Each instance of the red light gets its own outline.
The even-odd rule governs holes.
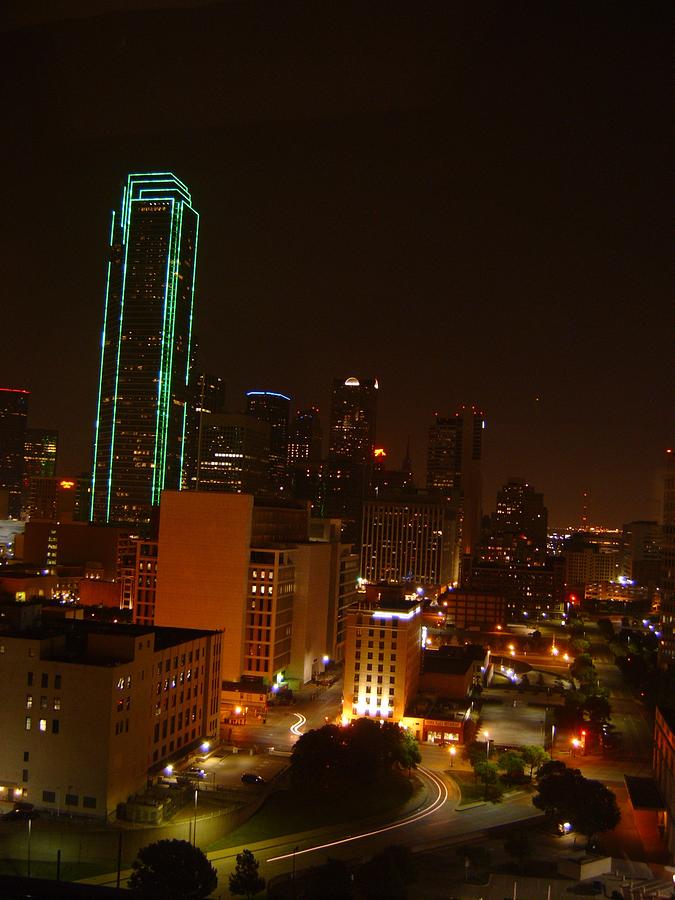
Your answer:
[[[581,731],[581,735],[585,736],[587,731],[583,730]]]
[[[27,394],[31,393],[27,390],[23,389],[1,388],[0,387],[0,391]]]
[[[375,448],[374,451],[374,457],[377,458],[383,458],[387,456],[387,454],[384,448]]]

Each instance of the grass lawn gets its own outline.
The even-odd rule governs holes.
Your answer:
[[[255,842],[282,835],[364,819],[375,816],[392,814],[416,792],[422,790],[421,783],[414,777],[397,776],[371,785],[360,786],[349,785],[325,791],[302,792],[294,790],[283,790],[272,794],[258,812],[247,822],[212,845],[208,850],[216,850]]]
[[[115,859],[101,864],[83,862],[79,863],[73,862],[61,862],[60,880],[65,882],[74,881],[108,873],[117,869]],[[31,861],[30,873],[32,877],[56,880],[56,862],[35,859]],[[2,858],[0,862],[0,874],[23,877],[27,876],[27,861],[23,859],[10,859]]]
[[[461,771],[453,770],[445,771],[459,786],[461,794],[460,806],[476,802],[485,801],[486,799],[485,785],[481,782],[477,781],[472,773]],[[493,786],[488,787],[488,795],[487,799],[496,802],[500,802],[503,789],[495,791]]]

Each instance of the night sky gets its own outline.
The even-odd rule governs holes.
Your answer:
[[[223,3],[13,2],[3,4],[0,90],[3,94],[2,335],[0,385],[31,389],[30,424],[61,429],[61,474],[87,470],[90,464],[110,215],[128,171],[171,170],[188,184],[201,218],[196,300],[199,366],[226,378],[229,408],[238,410],[246,388],[289,392],[297,406],[319,404],[327,431],[331,379],[336,376],[378,377],[381,386],[378,440],[398,467],[409,434],[416,476],[423,485],[428,424],[462,403],[477,404],[486,412],[484,510],[493,510],[495,491],[510,476],[524,477],[545,494],[552,524],[578,524],[585,489],[592,521],[615,526],[635,518],[660,518],[660,467],[672,434],[672,326],[667,239],[668,5],[659,3],[289,2],[274,0]]]

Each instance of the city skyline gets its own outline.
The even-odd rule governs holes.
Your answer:
[[[544,493],[553,525],[578,523],[587,490],[590,520],[615,525],[634,518],[660,518],[660,468],[670,438],[668,374],[670,309],[666,273],[660,99],[664,33],[656,10],[614,10],[611,18],[595,10],[503,11],[497,7],[454,17],[439,3],[412,20],[394,3],[372,33],[362,34],[356,12],[344,8],[332,29],[325,14],[298,5],[289,16],[267,10],[258,39],[270,70],[246,67],[241,48],[258,10],[254,4],[216,4],[209,9],[127,12],[72,22],[48,21],[10,33],[11,124],[18,141],[2,149],[11,178],[2,235],[15,261],[8,274],[15,336],[0,360],[0,383],[31,390],[31,426],[60,429],[59,470],[80,472],[90,468],[106,248],[102,237],[125,172],[167,168],[189,184],[204,220],[197,279],[200,368],[224,377],[232,404],[255,387],[289,394],[297,408],[317,405],[327,423],[331,380],[342,374],[377,375],[381,384],[377,437],[393,461],[403,458],[409,435],[416,481],[423,484],[427,427],[462,404],[479,404],[487,417],[484,456],[486,506],[508,477],[525,477]],[[142,77],[135,50],[155,46],[146,35],[189,35],[186,52],[195,65],[169,70],[161,85]],[[128,89],[111,91],[103,60],[114,57]],[[248,75],[233,81],[213,62],[222,52]],[[227,25],[228,43],[212,54],[212,23]],[[341,43],[343,34],[361,34],[352,62]],[[38,169],[50,173],[51,203],[45,204]],[[39,78],[19,62],[33,56],[43,61]],[[177,120],[164,101],[176,96]]]

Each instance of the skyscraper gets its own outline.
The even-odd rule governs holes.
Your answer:
[[[360,379],[350,377],[334,379],[332,395],[329,444],[328,474],[326,500],[326,513],[329,517],[342,519],[342,535],[345,542],[358,543],[361,535],[362,504],[368,493],[375,443],[377,400],[379,386],[376,379]]]
[[[113,211],[104,316],[92,484],[91,517],[96,522],[147,523],[163,489],[180,488],[185,444],[186,412],[199,217],[186,186],[171,173],[129,174],[118,214]]]
[[[58,448],[58,431],[54,429],[34,428],[28,428],[25,433],[24,452],[24,476],[27,480],[30,476],[44,477],[55,477]]]
[[[29,391],[21,389],[0,388],[0,490],[4,495],[4,499],[0,499],[0,518],[10,517],[19,518],[21,511],[21,494],[23,486],[24,466],[24,450],[28,410]]]
[[[471,555],[479,542],[482,499],[482,431],[486,425],[483,413],[474,407],[462,406],[452,417],[436,417],[435,425],[430,426],[427,463],[427,488],[437,490],[447,497],[461,503],[462,515],[462,555]]]
[[[260,494],[265,493],[269,483],[269,464],[270,426],[245,415],[228,413],[216,414],[204,413],[201,417],[195,486],[197,491],[209,491]]]
[[[183,489],[195,489],[197,477],[197,465],[202,419],[202,415],[215,414],[221,414],[225,412],[225,383],[221,377],[208,373],[201,372],[190,378],[185,444],[183,472]]]
[[[319,416],[319,408],[311,407],[297,412],[289,432],[287,460],[290,465],[307,461],[319,461],[322,456],[322,431]]]
[[[500,562],[510,562],[514,561],[535,564],[542,564],[546,561],[547,545],[547,510],[544,504],[543,495],[522,479],[510,478],[497,494],[496,509],[491,522],[491,534],[486,538],[481,554],[484,560]]]
[[[278,495],[282,494],[287,485],[287,466],[288,436],[290,409],[290,397],[280,393],[269,391],[248,391],[246,395],[247,399],[247,414],[260,422],[267,423],[270,427],[269,460],[269,479],[271,492]]]

